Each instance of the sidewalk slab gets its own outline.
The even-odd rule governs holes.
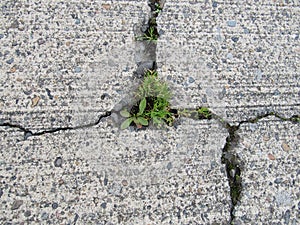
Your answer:
[[[1,129],[1,139],[0,146],[1,162],[0,167],[1,175],[0,220],[1,225],[9,222],[17,224],[23,222],[33,224],[47,223],[52,224],[66,224],[70,223],[85,224],[226,224],[229,222],[231,202],[225,167],[221,163],[222,149],[228,134],[224,128],[220,127],[216,121],[196,121],[188,119],[181,120],[181,124],[177,128],[173,127],[160,130],[142,130],[137,132],[128,130],[121,131],[108,120],[96,127],[30,137],[27,141],[22,141],[22,134],[14,131]]]
[[[239,145],[233,150],[241,160],[242,171],[241,175],[242,181],[242,195],[240,203],[235,208],[235,217],[234,224],[291,224],[293,225],[300,224],[300,175],[299,165],[300,163],[299,155],[300,143],[300,123],[283,122],[273,117],[269,117],[254,124],[243,124],[240,128],[238,134],[241,139]]]
[[[0,123],[8,122],[20,125],[33,131],[38,131],[61,127],[76,126],[95,122],[103,112],[109,111],[131,90],[133,73],[136,69],[135,56],[135,39],[137,32],[143,25],[147,24],[150,13],[150,9],[146,0],[125,1],[65,1],[41,1],[15,2],[4,0],[0,4],[0,94]]]
[[[271,112],[277,112],[286,117],[300,114],[300,87],[299,83],[300,65],[299,30],[300,12],[299,1],[228,1],[224,2],[210,1],[166,0],[163,10],[158,19],[158,27],[160,35],[157,48],[157,61],[160,75],[168,81],[174,92],[173,106],[180,108],[193,108],[206,105],[229,122],[233,123]]]

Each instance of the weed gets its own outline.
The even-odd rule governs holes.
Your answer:
[[[135,39],[139,41],[143,41],[145,40],[151,42],[156,42],[158,38],[158,35],[156,30],[154,26],[150,26],[149,29],[148,28],[144,35],[138,37]]]
[[[197,111],[199,115],[199,119],[210,119],[212,118],[212,114],[208,108],[206,107],[200,107]]]
[[[148,121],[144,114],[144,113],[146,106],[146,98],[144,98],[140,101],[139,106],[139,111],[135,114],[130,114],[126,109],[121,111],[120,113],[123,117],[127,118],[121,125],[121,129],[125,129],[130,126],[133,121],[139,129],[140,128],[143,126],[147,126],[148,125]]]
[[[142,99],[133,106],[129,113],[127,110],[123,110],[120,112],[123,117],[128,118],[121,124],[121,129],[125,129],[133,123],[139,128],[143,126],[148,126],[150,120],[154,124],[159,126],[164,123],[166,123],[171,126],[173,124],[174,118],[173,114],[169,106],[169,101],[171,97],[170,91],[165,83],[158,79],[156,71],[152,70],[145,71],[145,73],[143,82],[137,91],[136,96],[138,99]]]

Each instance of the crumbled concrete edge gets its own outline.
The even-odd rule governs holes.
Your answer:
[[[241,199],[241,193],[243,188],[242,183],[242,175],[241,177],[242,168],[241,161],[238,156],[234,154],[234,148],[238,145],[240,138],[237,134],[241,126],[241,125],[245,124],[250,123],[254,124],[265,118],[272,116],[276,117],[281,121],[288,121],[296,123],[300,123],[300,115],[295,115],[288,118],[282,116],[275,112],[271,112],[266,114],[265,114],[246,120],[241,121],[236,125],[230,125],[230,123],[225,121],[220,117],[214,113],[213,118],[214,118],[221,123],[223,127],[227,129],[228,135],[226,142],[223,148],[222,161],[223,164],[225,164],[228,181],[230,189],[230,196],[232,204],[231,203],[230,218],[230,224],[232,224],[235,218],[234,213],[235,207]]]

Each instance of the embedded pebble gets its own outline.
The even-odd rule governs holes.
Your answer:
[[[11,209],[14,210],[19,209],[22,204],[23,204],[23,200],[15,200],[12,205]]]
[[[62,162],[63,162],[61,157],[57,157],[54,162],[55,167],[62,167]]]

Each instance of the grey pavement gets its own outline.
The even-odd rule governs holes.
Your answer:
[[[157,18],[157,28],[160,35],[156,43],[142,42],[136,40],[147,28],[149,20],[152,16],[148,0],[96,1],[15,1],[3,0],[0,6],[0,224],[216,224],[300,224],[300,173],[299,169],[300,129],[300,53],[299,37],[300,19],[300,1],[222,1],[166,0],[160,2],[163,7]],[[205,106],[212,110],[214,115],[212,120],[196,120],[182,116],[176,119],[174,126],[161,128],[149,127],[139,130],[131,128],[120,130],[121,118],[118,111],[125,107],[130,107],[136,100],[133,92],[141,82],[141,74],[144,68],[151,68],[155,60],[157,66],[158,76],[167,82],[173,94],[172,108],[189,109]],[[237,195],[237,202],[232,198]]]

